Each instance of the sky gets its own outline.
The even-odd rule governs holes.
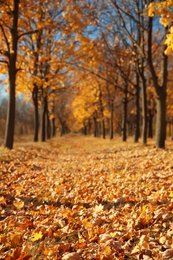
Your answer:
[[[4,83],[1,83],[1,80],[4,79],[4,75],[0,74],[0,99],[8,96],[7,95],[7,94],[5,90],[6,88],[7,87],[2,84]]]

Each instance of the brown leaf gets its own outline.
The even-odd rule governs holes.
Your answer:
[[[164,252],[162,255],[163,256],[163,260],[172,260],[173,258],[173,249],[168,249],[165,251]]]
[[[18,198],[16,198],[13,203],[14,206],[18,209],[22,209],[24,206],[24,201]]]
[[[23,241],[23,240],[22,236],[23,238],[22,234],[20,234],[12,233],[10,236],[11,247],[14,248],[15,248],[22,245]]]
[[[82,260],[82,259],[78,253],[67,253],[62,256],[62,260]]]

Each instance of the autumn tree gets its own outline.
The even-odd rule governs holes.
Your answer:
[[[22,42],[27,35],[31,33],[35,33],[37,31],[29,31],[27,27],[23,27],[21,22],[25,12],[26,1],[15,0],[6,2],[8,1],[0,1],[1,6],[0,25],[0,32],[2,40],[0,47],[1,61],[0,59],[2,65],[6,66],[6,69],[9,82],[9,97],[8,106],[6,127],[5,142],[5,147],[9,148],[9,149],[13,148],[14,137],[15,121],[15,100],[16,86],[17,72],[21,69],[18,64],[18,57],[19,47],[22,46]],[[31,6],[32,6],[32,2],[29,3],[30,8],[34,10]]]
[[[25,43],[23,52],[25,57],[25,63],[27,64],[21,74],[20,81],[23,77],[23,84],[27,90],[31,91],[33,103],[35,108],[35,126],[34,141],[38,141],[38,134],[39,126],[40,124],[41,136],[41,140],[44,141],[51,136],[51,133],[55,133],[55,125],[53,125],[53,131],[51,131],[51,119],[55,124],[55,115],[53,112],[54,96],[56,93],[56,88],[60,88],[65,80],[67,69],[65,66],[65,58],[63,58],[67,50],[66,43],[67,45],[66,37],[62,35],[65,24],[64,23],[62,14],[63,6],[60,2],[56,3],[52,1],[45,2],[40,0],[39,3],[41,8],[37,11],[37,16],[31,19],[26,14],[25,19],[25,23],[30,27],[30,31],[37,27],[38,33],[34,35],[30,35]],[[67,54],[66,58],[68,58]]]
[[[136,120],[135,141],[137,141],[139,137],[139,113],[140,109],[139,96],[141,87],[142,89],[143,127],[142,138],[144,144],[146,143],[147,131],[147,103],[146,88],[147,86],[146,69],[150,70],[156,91],[157,99],[157,116],[156,139],[156,147],[164,147],[165,133],[164,134],[165,124],[165,93],[167,73],[167,59],[163,51],[162,63],[160,76],[157,74],[157,70],[155,69],[155,65],[153,53],[153,46],[154,24],[152,18],[147,18],[145,11],[145,4],[148,4],[148,1],[134,1],[128,2],[112,0],[113,1],[100,1],[95,7],[93,11],[94,17],[93,21],[99,26],[99,30],[101,34],[107,34],[109,41],[107,41],[110,47],[116,37],[119,39],[119,44],[123,46],[128,46],[128,47],[134,55],[133,62],[136,72],[134,78],[136,77],[136,108],[137,106],[136,115]],[[158,43],[164,45],[163,41]],[[98,12],[94,12],[95,8]],[[162,31],[162,37],[164,34],[162,29]],[[162,6],[166,5],[165,2]]]
[[[168,59],[167,55],[170,49],[165,46],[164,42],[162,42],[162,55],[160,64],[160,78],[158,75],[156,70],[155,69],[153,57],[152,52],[153,30],[153,20],[154,12],[155,8],[154,1],[150,1],[149,8],[148,6],[149,10],[148,35],[148,63],[150,70],[152,76],[153,84],[155,90],[157,101],[157,107],[156,128],[156,146],[160,148],[164,148],[165,146],[166,132],[166,92],[167,86],[168,66]],[[169,13],[167,0],[163,3],[157,3],[156,6],[156,10],[158,11],[158,15],[162,15],[161,14],[163,10],[163,15],[165,15],[168,10]],[[161,20],[164,25],[165,25],[165,29],[163,30],[164,40],[166,40],[166,36],[168,31],[168,27],[167,18],[165,21],[164,16]]]
[[[142,137],[143,143],[146,143],[147,122],[146,101],[146,81],[144,71],[144,30],[145,28],[143,16],[141,14],[144,8],[144,3],[141,1],[136,1],[132,3],[128,3],[123,1],[110,1],[107,5],[107,10],[109,10],[109,21],[113,20],[111,24],[112,29],[108,32],[109,38],[113,34],[119,44],[123,48],[127,48],[133,56],[129,59],[131,63],[134,73],[128,75],[125,68],[122,69],[122,77],[126,79],[129,83],[128,84],[133,84],[135,91],[134,95],[136,100],[135,104],[136,104],[134,135],[135,142],[137,142],[139,138],[140,134],[140,100],[139,98],[140,88],[142,88],[143,106],[143,128]],[[114,10],[114,15],[110,13],[110,9]],[[113,28],[114,33],[115,34],[111,33]],[[126,77],[123,76],[126,74]],[[115,21],[115,17],[117,18]]]
[[[17,48],[19,38],[18,31],[19,9],[19,0],[15,1],[10,2],[12,3],[8,3],[5,1],[0,1],[1,7],[2,5],[0,20],[0,30],[2,39],[2,44],[0,49],[0,53],[2,57],[0,62],[6,64],[8,69],[9,83],[9,97],[7,117],[7,122],[5,140],[5,147],[10,148],[10,150],[13,146],[15,122],[15,86],[17,70],[17,64],[16,66],[17,56]]]
[[[98,96],[98,89],[95,84],[97,84],[97,82],[92,82],[94,81],[94,77],[89,73],[85,73],[81,71],[79,76],[78,74],[78,79],[76,89],[76,94],[74,98],[74,100],[72,104],[74,117],[76,118],[76,127],[79,129],[83,128],[83,132],[87,135],[87,129],[89,125],[91,120],[93,120],[94,124],[94,135],[97,136],[97,120],[98,108],[97,106],[99,97]]]
[[[124,61],[124,65],[129,57],[129,65],[135,58],[130,57],[130,53],[133,53],[127,36],[124,36],[126,32],[126,27],[122,33],[121,32],[120,21],[122,17],[121,11],[119,14],[120,9],[116,10],[115,3],[107,2],[103,1],[99,1],[96,6],[95,2],[87,3],[84,4],[84,9],[88,18],[89,16],[90,25],[85,26],[83,30],[76,33],[76,39],[78,44],[76,50],[78,61],[77,65],[75,64],[78,68],[88,71],[104,81],[108,86],[112,86],[113,88],[117,88],[117,73],[120,73],[123,80],[127,80],[123,87],[119,86],[122,92],[127,92],[125,95],[127,100],[127,94],[129,90],[127,86],[133,83],[136,87],[136,103],[137,109],[135,133],[136,133],[136,139],[140,138],[139,137],[139,81],[136,85],[134,82],[128,75],[129,72],[125,71],[119,61],[124,59],[120,56],[123,51],[119,52],[121,48],[125,50],[129,50],[129,55]],[[83,16],[83,12],[78,10],[80,3],[78,3],[78,8],[75,9],[77,13],[75,18],[71,15],[71,11],[68,12],[68,19],[75,24],[76,20],[76,16],[80,16],[80,22]],[[114,100],[113,96],[109,98],[109,103],[111,114],[113,111],[113,104]],[[111,77],[107,75],[104,71],[109,71],[110,67],[112,72]],[[123,107],[127,109],[127,102],[125,102]],[[87,33],[90,27],[90,37]],[[115,16],[120,18],[115,21]],[[126,127],[126,121],[123,126]],[[111,10],[115,10],[114,14]],[[77,23],[78,28],[80,23]],[[100,67],[105,69],[98,69]],[[130,27],[132,32],[132,25],[131,27]],[[92,41],[94,37],[95,41]],[[110,129],[114,129],[111,126]],[[133,42],[131,44],[133,47]],[[110,118],[112,118],[113,113]],[[77,6],[77,3],[74,5]]]

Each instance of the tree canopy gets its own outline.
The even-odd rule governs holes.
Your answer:
[[[5,75],[5,83],[9,86],[8,91],[9,98],[6,125],[5,146],[9,148],[13,147],[15,128],[15,117],[16,103],[15,96],[19,93],[23,93],[25,100],[32,102],[34,118],[34,140],[38,141],[40,133],[42,142],[55,134],[55,129],[63,133],[62,129],[77,131],[87,129],[91,133],[104,136],[109,135],[112,139],[115,132],[121,134],[124,142],[127,136],[133,134],[136,143],[141,136],[143,144],[147,143],[149,125],[155,135],[157,147],[165,147],[167,127],[167,121],[171,124],[172,117],[170,112],[167,108],[169,101],[167,97],[170,85],[171,60],[168,56],[173,51],[172,21],[173,17],[172,10],[172,1],[157,2],[151,1],[134,1],[128,2],[112,0],[106,1],[102,0],[96,1],[58,1],[48,0],[26,1],[2,0],[0,15],[0,36],[2,40],[0,44],[0,60],[1,74]],[[150,86],[154,89],[153,98],[154,104],[151,118],[151,111],[149,91]],[[158,16],[163,27],[158,26]],[[156,119],[156,126],[153,124]]]

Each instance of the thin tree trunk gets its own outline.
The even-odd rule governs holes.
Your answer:
[[[137,73],[136,88],[136,92],[135,99],[136,97],[135,104],[136,102],[135,106],[136,110],[135,117],[135,129],[134,138],[134,142],[138,142],[138,140],[140,136],[140,98],[139,91],[140,93],[139,89],[140,91],[139,82],[139,76]]]
[[[35,84],[32,94],[32,97],[34,105],[34,142],[37,142],[38,141],[39,125],[39,117],[38,102],[38,88]]]
[[[122,125],[122,140],[124,143],[127,139],[127,101],[128,103],[127,98],[128,85],[126,83],[125,85],[124,93],[123,104],[123,110]]]
[[[96,117],[94,115],[93,119],[94,123],[94,137],[97,137],[98,135],[98,126]]]
[[[88,124],[88,133],[90,136],[91,132],[91,120],[89,118],[88,122],[87,126]]]
[[[50,139],[51,137],[51,124],[48,111],[48,106],[46,110],[47,110],[46,116],[47,120],[47,139]],[[47,103],[47,105],[48,105],[48,104]]]
[[[5,141],[4,146],[12,150],[14,141],[15,119],[15,114],[16,102],[15,97],[16,81],[16,77],[17,71],[16,67],[17,55],[18,33],[17,30],[18,26],[19,6],[19,0],[14,0],[13,3],[14,7],[13,14],[13,19],[11,31],[12,33],[12,53],[9,53],[9,65],[8,69],[9,79],[9,97],[8,104],[7,117],[6,126]]]
[[[16,106],[15,95],[15,74],[16,74],[12,68],[11,69],[10,73],[9,71],[10,76],[9,81],[9,98],[8,102],[7,119],[6,127],[5,140],[5,147],[12,149],[13,147],[14,139],[15,121],[15,110]]]
[[[161,93],[163,94],[160,94],[159,98],[157,98],[157,107],[156,124],[156,147],[159,148],[163,148],[165,147],[166,133],[166,100],[165,93]],[[159,91],[162,92],[164,91]]]
[[[105,125],[104,118],[102,121],[102,136],[104,140],[106,137]]]
[[[111,100],[110,109],[110,140],[112,140],[114,136],[113,129],[113,119],[114,111],[113,100]]]
[[[87,135],[87,131],[88,133],[87,129],[87,125],[85,123],[84,128],[84,135]]]
[[[52,124],[51,131],[52,129],[51,134],[51,135],[53,138],[56,134],[56,129],[55,122],[55,118],[53,118],[52,120]]]
[[[148,110],[148,136],[149,138],[153,138],[153,114],[151,110]]]
[[[143,76],[142,85],[142,114],[143,112],[142,121],[142,143],[144,146],[147,142],[147,101],[146,86],[146,81],[144,77]]]
[[[163,45],[163,50],[161,62],[161,70],[160,68],[161,75],[160,79],[161,83],[159,82],[158,77],[156,73],[156,71],[154,67],[152,55],[152,43],[153,23],[153,18],[149,16],[148,31],[148,64],[151,72],[153,83],[155,90],[157,101],[157,105],[156,126],[156,147],[159,148],[165,148],[166,132],[166,98],[167,78],[167,72],[168,58],[164,53],[166,46]],[[166,36],[168,28],[165,28],[165,36]],[[153,0],[149,1],[153,3]]]
[[[42,113],[42,121],[41,136],[41,141],[44,142],[46,141],[46,113],[47,113],[46,111],[47,107],[46,102],[47,102],[47,98],[45,97],[43,98]]]
[[[104,140],[106,136],[105,129],[104,114],[104,109],[102,99],[102,95],[103,97],[102,92],[99,84],[99,100],[100,110],[102,121],[101,120],[102,136]]]

